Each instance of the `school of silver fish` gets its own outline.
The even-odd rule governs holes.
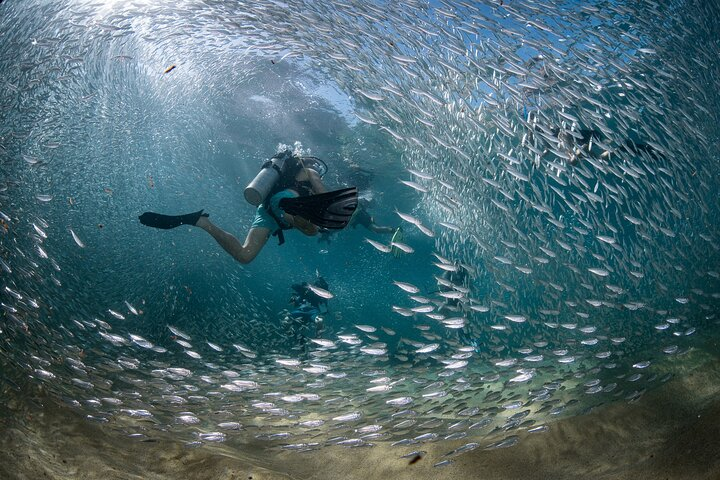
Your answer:
[[[0,167],[5,175],[0,181],[0,367],[19,371],[89,418],[142,439],[167,430],[195,446],[251,437],[275,448],[303,451],[331,446],[370,447],[383,441],[397,447],[398,458],[418,456],[424,442],[455,441],[435,464],[440,468],[470,450],[511,448],[526,434],[546,432],[555,418],[616,400],[633,401],[671,377],[661,365],[678,360],[717,325],[720,276],[718,153],[720,115],[718,6],[708,2],[510,0],[369,2],[180,1],[164,5],[132,0],[127,2],[4,2],[0,7]],[[434,253],[424,260],[436,270],[430,292],[399,267],[385,288],[398,294],[384,317],[371,318],[310,340],[301,353],[253,348],[253,338],[287,337],[267,319],[268,302],[250,295],[241,284],[258,280],[243,272],[222,281],[242,299],[242,316],[225,309],[245,338],[230,343],[221,328],[204,336],[183,330],[172,320],[173,298],[143,304],[143,290],[154,288],[157,266],[142,274],[121,263],[74,266],[123,231],[105,221],[118,211],[117,196],[132,188],[121,163],[107,163],[100,152],[122,153],[145,126],[181,118],[179,98],[209,119],[216,104],[197,97],[251,78],[254,63],[312,68],[349,97],[357,125],[384,136],[401,154],[402,175],[396,182],[417,200],[413,211],[382,205],[404,225],[404,240],[391,242],[368,234],[366,256],[384,260],[392,251],[418,258],[418,243],[434,242]],[[102,202],[91,232],[67,212],[88,202],[86,190],[97,164],[113,170],[114,189],[92,186]],[[151,138],[178,145],[178,156],[189,155],[181,137],[187,135],[206,148],[213,141],[179,121]],[[150,315],[163,319],[150,333],[138,334],[132,322]],[[163,94],[148,94],[171,75],[186,76]],[[343,292],[332,287],[312,290],[330,303],[339,300]],[[120,276],[133,279],[133,291],[109,293]],[[119,118],[128,97],[150,105]],[[400,333],[388,325],[400,317],[409,328]],[[75,157],[71,168],[59,160],[61,154]],[[104,309],[96,309],[98,295],[106,299]]]

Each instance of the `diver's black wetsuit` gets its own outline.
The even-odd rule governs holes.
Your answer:
[[[294,337],[299,343],[303,343],[307,337],[318,336],[322,330],[322,326],[316,322],[319,315],[328,312],[327,299],[321,297],[311,290],[308,283],[305,282],[301,284],[293,284],[291,287],[294,293],[291,298],[291,302],[295,308],[290,312],[293,322]],[[313,284],[313,285],[323,289],[327,289],[329,284],[320,276]]]

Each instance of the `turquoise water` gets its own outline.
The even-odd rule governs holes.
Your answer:
[[[154,426],[123,427],[124,433],[153,436],[153,429],[166,429],[193,445],[260,435],[272,447],[303,449],[343,442],[351,446],[387,440],[406,446],[446,437],[480,443],[493,428],[513,434],[610,401],[632,401],[669,378],[664,362],[683,362],[682,353],[717,334],[718,269],[717,92],[717,7],[700,2],[672,2],[668,5],[558,2],[548,9],[532,2],[364,4],[193,2],[155,3],[7,2],[0,5],[2,90],[0,114],[2,316],[0,349],[7,386],[33,381],[90,419],[118,428],[130,417],[151,418]],[[415,252],[394,257],[374,249],[365,238],[389,244],[389,237],[359,227],[336,234],[329,245],[291,231],[282,247],[272,238],[255,261],[245,267],[235,262],[200,229],[151,230],[136,219],[145,210],[179,214],[204,208],[214,223],[243,239],[255,212],[241,194],[264,160],[296,140],[330,166],[324,182],[332,189],[357,184],[378,224],[404,227],[404,240]],[[297,341],[285,324],[292,284],[313,280],[319,272],[333,293],[321,338],[334,345]],[[438,313],[443,302],[437,277],[457,263],[471,271],[466,285],[457,285],[460,311]],[[419,301],[392,282],[412,283],[429,303]],[[598,131],[594,145],[581,145],[582,129]],[[397,212],[416,217],[433,237],[401,218]],[[444,320],[409,310],[429,304]],[[261,433],[238,430],[228,421],[259,427]],[[463,329],[445,327],[446,319],[462,319]],[[216,411],[228,412],[224,423],[215,419]]]

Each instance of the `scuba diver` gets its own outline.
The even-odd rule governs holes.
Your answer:
[[[359,225],[375,233],[382,234],[392,234],[398,231],[399,227],[384,226],[376,224],[373,217],[368,211],[372,202],[366,198],[360,197],[358,200],[357,207],[347,224],[354,229]],[[330,243],[334,232],[329,230],[321,230],[320,234],[319,242],[323,242]]]
[[[258,207],[253,221],[243,244],[234,236],[213,224],[203,210],[183,215],[165,215],[147,211],[138,217],[143,225],[161,229],[170,229],[183,225],[191,225],[201,228],[210,234],[223,249],[241,263],[247,264],[257,256],[271,235],[277,236],[281,246],[284,242],[284,230],[294,228],[309,236],[316,235],[319,228],[334,230],[345,228],[358,205],[357,188],[353,187],[327,192],[321,178],[327,170],[325,163],[316,157],[300,156],[286,149],[265,162],[260,171],[245,189],[244,196],[249,203]]]
[[[293,291],[290,301],[294,308],[289,314],[288,320],[291,322],[290,327],[296,340],[303,343],[306,338],[316,338],[320,336],[324,328],[323,319],[322,315],[328,314],[327,299],[320,296],[312,290],[311,286],[317,287],[324,290],[328,290],[328,285],[324,278],[318,275],[315,281],[311,284],[304,282],[301,284],[294,284],[290,287]]]
[[[392,233],[396,231],[397,227],[385,226],[378,225],[368,210],[371,205],[371,200],[364,198],[360,198],[358,201],[358,206],[351,218],[348,225],[355,228],[359,225],[375,233],[381,234]]]
[[[565,150],[570,166],[576,165],[585,157],[590,156],[594,158],[605,157],[613,153],[627,153],[633,155],[647,155],[653,160],[659,160],[663,157],[655,148],[647,144],[627,139],[620,145],[613,147],[607,145],[599,146],[607,139],[599,130],[581,128],[573,132],[555,127],[550,128],[540,125],[535,125],[534,129],[537,136],[541,138],[546,147],[542,154],[552,153],[557,156],[564,158],[552,149],[557,148]],[[606,151],[603,147],[608,148]]]

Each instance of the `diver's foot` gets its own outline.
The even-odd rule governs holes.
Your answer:
[[[204,213],[203,214],[201,209],[199,216],[195,219],[194,223],[187,223],[201,228],[205,228],[210,225],[210,222],[208,218],[210,214]]]

